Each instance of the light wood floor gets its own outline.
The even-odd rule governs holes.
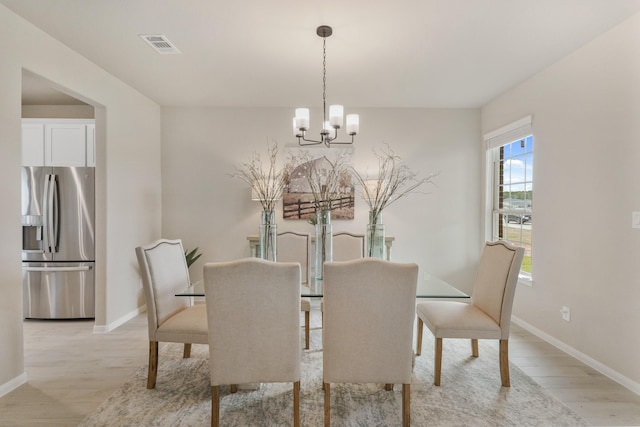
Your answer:
[[[29,382],[0,399],[0,426],[75,426],[147,361],[147,340],[146,315],[141,315],[109,334],[93,335],[93,321],[24,321],[25,347],[25,362]],[[640,426],[640,397],[519,327],[513,325],[510,342],[510,360],[557,398],[575,411],[591,425],[604,426]],[[424,339],[430,339],[429,332],[425,331]]]

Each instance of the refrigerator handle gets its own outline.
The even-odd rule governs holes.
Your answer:
[[[51,207],[49,202],[50,186],[50,181],[51,175],[46,173],[44,181],[43,208],[43,251],[46,253],[50,252],[50,239],[49,241],[51,224],[50,223],[50,211]]]
[[[51,235],[52,239],[51,244],[52,248],[52,252],[58,252],[59,247],[60,219],[60,208],[59,199],[58,182],[57,175],[52,175],[53,186],[52,187],[52,213],[53,211],[52,231]]]

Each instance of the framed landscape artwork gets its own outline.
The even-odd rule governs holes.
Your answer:
[[[330,170],[337,164],[342,165],[353,166],[354,148],[350,147],[341,148],[313,147],[299,147],[285,147],[285,153],[283,204],[283,218],[287,220],[298,219],[308,219],[314,216],[315,212],[314,198],[309,181],[310,171],[315,170],[320,179],[331,175]],[[331,202],[331,219],[353,219],[355,203],[355,182],[348,168],[338,176],[337,194],[333,195]]]

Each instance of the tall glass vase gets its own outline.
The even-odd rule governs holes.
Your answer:
[[[315,276],[316,280],[323,280],[323,267],[325,261],[332,261],[332,235],[331,214],[331,210],[317,210],[316,214],[317,218],[316,227],[315,250],[316,248]]]
[[[384,224],[382,222],[382,212],[380,211],[371,210],[369,213],[369,222],[367,226],[366,239],[366,256],[382,259],[386,259],[385,230]]]
[[[277,226],[275,220],[275,214],[273,210],[262,210],[260,229],[259,232],[259,256],[263,259],[272,261],[276,261],[276,254]]]

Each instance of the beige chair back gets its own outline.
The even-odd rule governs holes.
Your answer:
[[[308,233],[300,233],[289,231],[277,234],[277,262],[298,262],[301,267],[301,272],[302,284],[308,284],[310,281],[310,272],[311,242],[311,235]]]
[[[325,382],[408,384],[411,380],[413,323],[415,312],[418,266],[414,264],[402,264],[370,258],[343,262],[327,262],[324,267],[323,342],[323,373]]]
[[[255,258],[247,258],[235,261],[219,263],[207,263],[204,267],[204,283],[209,333],[210,351],[211,385],[299,381],[301,356],[300,339],[300,266],[296,263],[276,263]]]
[[[509,328],[513,301],[520,268],[524,252],[523,248],[514,246],[504,241],[486,242],[482,253],[473,287],[471,303],[488,315],[500,326],[502,339],[507,339],[509,335]]]
[[[338,232],[333,235],[333,261],[345,261],[363,258],[365,251],[365,238],[363,234],[356,234],[345,232]]]
[[[167,319],[190,305],[189,298],[177,298],[175,293],[187,287],[190,283],[189,273],[181,240],[161,239],[153,243],[135,248],[136,252],[146,301],[149,333],[150,340],[156,340],[155,335],[158,328]]]

